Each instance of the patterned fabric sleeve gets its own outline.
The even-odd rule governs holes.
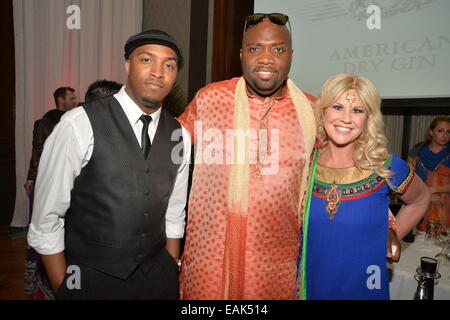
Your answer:
[[[186,108],[185,110],[177,119],[181,124],[184,128],[186,128],[189,133],[191,137],[192,145],[196,142],[194,133],[195,125],[195,121],[198,121],[197,107],[198,93],[193,100],[191,102]]]
[[[393,192],[400,195],[404,194],[407,190],[415,174],[413,168],[406,162],[395,154],[391,155],[392,162],[391,160],[390,169],[395,173],[392,177],[388,179],[388,184]]]

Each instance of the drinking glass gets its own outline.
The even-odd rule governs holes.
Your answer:
[[[436,240],[440,228],[440,224],[438,221],[434,221],[430,220],[427,223],[426,228],[425,241],[429,243],[434,243]]]
[[[442,251],[435,256],[435,257],[439,262],[440,264],[445,262],[449,260],[449,256],[448,256],[450,248],[450,228],[445,228],[447,229],[442,229],[441,233],[437,234],[436,238],[436,242],[439,246],[441,250]]]

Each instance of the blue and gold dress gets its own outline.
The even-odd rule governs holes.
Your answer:
[[[354,167],[338,169],[317,165],[312,192],[309,214],[305,215],[307,226],[303,243],[305,268],[303,297],[309,299],[327,299],[331,300],[344,299],[352,300],[359,299],[389,299],[389,282],[386,263],[389,195],[393,192],[403,194],[407,189],[415,173],[407,163],[394,154],[385,161],[385,166],[395,173],[390,179],[384,179],[370,171],[362,171]]]

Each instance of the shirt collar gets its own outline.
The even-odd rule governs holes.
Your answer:
[[[113,96],[117,99],[128,119],[132,125],[136,124],[139,120],[141,116],[145,114],[129,96],[125,90],[126,86],[124,84],[119,92]],[[158,124],[161,113],[161,106],[158,110],[151,114],[153,124],[156,125]]]

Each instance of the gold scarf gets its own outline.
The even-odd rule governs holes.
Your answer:
[[[231,167],[230,179],[228,189],[228,206],[227,227],[225,244],[224,271],[224,299],[242,299],[244,290],[246,235],[248,204],[249,164],[250,137],[247,133],[250,125],[250,114],[245,80],[242,76],[237,84],[234,101],[234,128],[236,133],[234,137],[233,163]],[[300,126],[304,138],[305,152],[305,165],[300,186],[298,211],[299,223],[302,219],[301,208],[302,208],[304,195],[306,191],[310,161],[310,156],[313,150],[316,134],[316,128],[314,116],[310,103],[302,91],[298,89],[291,80],[287,78],[287,85],[291,99],[297,112]]]

